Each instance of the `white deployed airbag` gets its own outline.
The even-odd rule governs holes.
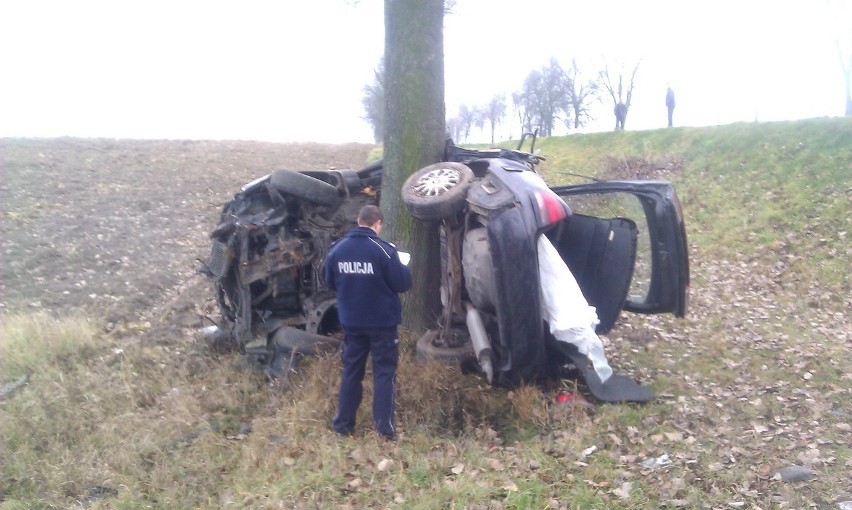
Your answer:
[[[540,234],[538,241],[538,254],[542,301],[542,317],[549,324],[551,332],[557,340],[573,344],[592,362],[592,366],[602,382],[606,382],[613,373],[606,359],[602,343],[594,330],[599,321],[595,308],[589,305],[570,270],[548,238]]]

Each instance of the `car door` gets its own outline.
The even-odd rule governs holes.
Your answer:
[[[686,234],[681,207],[673,186],[668,181],[603,181],[574,185],[559,186],[551,188],[572,208],[573,215],[567,221],[557,247],[574,274],[588,301],[597,308],[601,323],[597,331],[605,332],[611,329],[621,309],[645,314],[672,313],[678,317],[685,316],[688,298],[689,274]]]

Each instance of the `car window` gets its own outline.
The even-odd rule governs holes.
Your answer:
[[[627,299],[629,302],[640,303],[646,301],[650,288],[652,272],[652,264],[651,243],[644,211],[641,202],[634,194],[623,192],[611,192],[607,193],[593,193],[578,195],[571,195],[562,197],[569,205],[573,213],[604,218],[628,218],[637,223],[638,231],[636,261]]]

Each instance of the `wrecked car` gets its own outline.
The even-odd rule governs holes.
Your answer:
[[[671,313],[683,317],[687,306],[689,272],[683,215],[673,186],[668,181],[595,181],[572,185],[549,187],[536,169],[542,158],[534,152],[534,135],[530,152],[507,149],[473,150],[447,144],[442,162],[420,169],[409,177],[401,188],[403,203],[414,218],[441,223],[441,314],[437,328],[417,339],[417,356],[457,361],[475,365],[491,383],[506,386],[539,381],[569,365],[578,370],[593,396],[606,401],[643,401],[654,397],[649,389],[618,373],[604,378],[591,365],[591,354],[574,343],[557,340],[556,329],[547,326],[548,306],[558,305],[565,288],[577,287],[576,296],[592,310],[594,335],[611,331],[622,310],[646,314]],[[298,354],[334,347],[340,340],[334,295],[322,281],[322,265],[330,244],[352,228],[360,206],[380,203],[381,160],[360,170],[304,171],[277,170],[243,187],[223,209],[220,222],[212,232],[212,253],[201,270],[213,279],[222,319],[219,329],[231,337],[240,351],[276,369]],[[556,271],[545,272],[544,267],[556,265]],[[545,258],[542,251],[557,255]]]

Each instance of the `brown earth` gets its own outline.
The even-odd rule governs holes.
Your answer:
[[[256,142],[81,139],[63,138],[59,139],[1,139],[2,179],[0,186],[0,224],[2,228],[0,271],[0,310],[4,312],[45,311],[53,315],[79,314],[103,320],[109,330],[125,323],[149,322],[165,302],[187,312],[186,320],[198,320],[211,296],[202,275],[197,275],[198,259],[207,259],[210,234],[224,205],[242,185],[277,168],[304,169],[360,168],[366,164],[372,145],[277,144]],[[186,298],[182,304],[173,303],[177,295]]]

